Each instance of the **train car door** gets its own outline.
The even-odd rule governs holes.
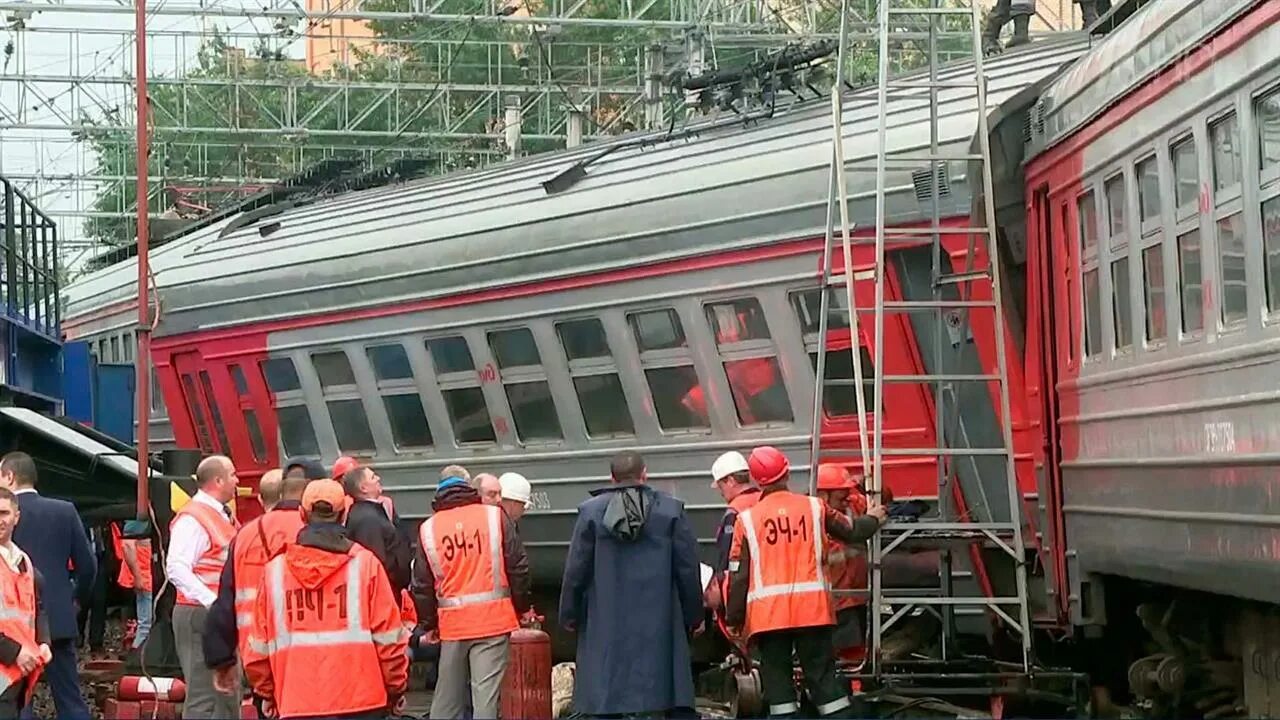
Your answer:
[[[218,412],[218,421],[215,427],[214,416],[216,399],[202,387],[200,373],[207,373],[203,366],[203,360],[197,352],[185,352],[172,355],[171,363],[178,378],[185,408],[199,448],[205,454],[225,454],[230,453],[229,443]]]

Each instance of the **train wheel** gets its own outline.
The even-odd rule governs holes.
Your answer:
[[[763,717],[764,706],[762,688],[758,671],[753,669],[748,672],[736,670],[732,673],[735,687],[733,696],[730,703],[730,716],[737,718],[750,718]]]

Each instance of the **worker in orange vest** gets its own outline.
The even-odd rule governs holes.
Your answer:
[[[833,634],[833,644],[838,657],[855,662],[861,660],[865,646],[866,608],[868,597],[864,592],[868,586],[868,569],[865,543],[849,545],[832,538],[826,553],[826,572],[833,591],[833,603],[836,614],[836,628]],[[866,513],[867,501],[858,483],[842,465],[825,463],[818,466],[817,485],[818,497],[830,507],[846,516],[853,522],[855,518]]]
[[[300,472],[283,479],[281,470],[273,469],[264,474],[263,481],[280,484],[280,497],[267,512],[242,527],[230,545],[228,561],[223,569],[217,599],[210,608],[203,637],[205,660],[208,666],[215,670],[215,687],[225,693],[235,691],[237,658],[244,658],[251,629],[253,607],[265,565],[295,541],[304,524],[300,511],[302,497],[307,486],[314,480],[324,478],[306,477],[317,473]]]
[[[850,716],[852,702],[837,676],[832,639],[835,614],[825,568],[825,551],[832,538],[852,545],[866,540],[876,532],[886,515],[882,506],[874,505],[853,522],[817,498],[788,491],[789,461],[777,448],[765,446],[754,449],[747,460],[752,477],[761,488],[761,497],[756,505],[739,514],[730,554],[726,621],[757,648],[764,695],[770,717],[793,717],[799,710],[793,680],[792,651],[800,663],[812,700],[820,716]]]
[[[704,601],[713,612],[723,612],[723,585],[728,564],[734,530],[740,513],[756,504],[760,497],[760,490],[752,484],[750,473],[746,458],[738,451],[722,453],[712,465],[711,472],[713,478],[712,487],[719,491],[728,506],[716,531],[715,540],[717,552],[715,564],[712,568],[713,575],[704,592]]]
[[[413,591],[421,624],[427,632],[427,641],[441,641],[438,677],[430,713],[431,718],[462,718],[469,701],[475,719],[497,718],[500,688],[506,669],[510,634],[519,628],[518,616],[530,608],[530,586],[527,557],[514,524],[497,506],[482,504],[479,492],[460,477],[450,477],[439,483],[432,505],[435,513],[420,526],[420,545],[414,565]]]
[[[0,596],[3,600],[6,612],[0,615],[0,705],[0,719],[18,718],[23,707],[28,706],[41,671],[53,658],[48,643],[48,624],[39,601],[42,580],[29,557],[12,540],[13,530],[21,518],[17,498],[9,488],[0,488]]]
[[[133,593],[135,597],[136,626],[131,646],[134,649],[141,648],[145,643],[150,631],[153,605],[152,564],[151,539],[147,538],[136,538],[124,539],[120,522],[113,522],[111,526],[114,549],[121,562],[116,583],[122,588]]]
[[[342,718],[384,717],[386,712],[399,709],[408,680],[407,634],[403,628],[396,598],[380,562],[367,550],[347,537],[341,522],[345,493],[340,483],[326,479],[310,482],[302,495],[301,510],[307,522],[294,543],[267,563],[253,607],[253,628],[244,659],[245,672],[265,716],[282,718],[335,717]]]

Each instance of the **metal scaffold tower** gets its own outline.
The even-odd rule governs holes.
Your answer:
[[[971,71],[940,73],[939,38],[962,30],[972,36],[972,48],[980,48],[980,6],[973,0],[880,0],[878,15],[878,106],[874,246],[867,235],[855,239],[849,216],[840,92],[833,92],[833,148],[828,230],[824,249],[820,347],[827,348],[830,319],[847,313],[853,379],[827,379],[824,351],[819,353],[814,407],[813,464],[850,453],[822,447],[822,406],[828,391],[853,390],[860,422],[858,432],[865,491],[877,503],[886,491],[885,478],[906,465],[937,467],[937,498],[916,522],[889,521],[869,543],[870,591],[869,605],[869,634],[863,674],[883,685],[962,679],[957,663],[973,659],[957,641],[958,629],[984,617],[1018,644],[998,666],[1007,673],[1031,672],[1031,624],[1021,495],[1016,474],[1005,327],[989,140],[986,76],[981,52],[974,52]],[[886,437],[884,385],[916,385],[933,403],[932,445]],[[891,170],[927,173],[930,196],[918,198],[933,212],[929,226],[892,227],[886,209]],[[886,324],[924,316],[932,319],[933,342],[920,341],[922,358],[912,372],[885,373]],[[941,143],[939,93],[950,91],[972,93],[976,99],[975,143],[963,153]],[[927,295],[892,296],[886,291],[897,251],[929,247],[932,258]],[[979,448],[966,430],[959,398],[965,386],[981,388],[997,425],[998,442]],[[894,587],[885,571],[891,560],[912,550],[936,557],[937,587]],[[961,228],[941,220],[948,166],[963,164],[975,201],[970,220]],[[936,641],[908,660],[885,651],[893,634],[914,619],[927,619],[938,628]],[[926,148],[895,135],[888,116],[907,99],[921,117],[927,107],[930,140]],[[978,315],[991,331],[993,362],[976,373],[961,355],[975,347],[953,339],[970,337],[971,315]],[[927,69],[902,79],[893,72],[891,49],[905,47],[909,27],[914,51],[927,55]],[[874,377],[864,378],[865,345],[869,346]],[[831,307],[834,293],[843,293],[843,308]],[[951,265],[965,245],[963,268]],[[873,301],[868,305],[867,285],[874,285]],[[963,678],[982,683],[976,671]]]

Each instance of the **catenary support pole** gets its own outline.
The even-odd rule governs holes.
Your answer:
[[[137,123],[136,164],[137,248],[138,268],[137,289],[138,321],[135,360],[136,378],[137,466],[137,519],[146,519],[149,515],[149,467],[150,355],[149,268],[148,167],[149,145],[148,130],[149,108],[147,88],[146,17],[146,0],[137,0],[135,4],[135,19]]]

